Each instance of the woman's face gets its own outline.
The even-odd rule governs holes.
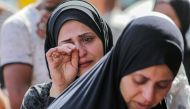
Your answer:
[[[80,75],[87,71],[90,68],[102,57],[103,57],[104,53],[103,48],[103,44],[101,40],[94,31],[93,31],[87,26],[82,23],[81,23],[77,21],[71,20],[72,21],[68,21],[65,23],[64,24],[60,30],[60,32],[58,38],[58,46],[60,46],[64,44],[70,43],[75,45],[79,50],[79,73]]]
[[[156,105],[165,97],[168,92],[170,88],[172,83],[173,77],[171,70],[169,69],[167,65],[163,64],[161,65],[157,65],[153,66],[143,69],[133,72],[126,76],[122,77],[121,81],[120,82],[120,90],[123,97],[129,109],[150,109],[150,108],[155,106]]]
[[[157,3],[159,4],[155,5],[154,10],[155,11],[162,13],[166,15],[172,19],[179,29],[181,26],[181,25],[178,17],[171,5],[167,3]]]

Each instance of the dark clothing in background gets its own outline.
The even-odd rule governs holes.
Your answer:
[[[5,88],[4,79],[3,70],[1,66],[0,68],[0,88]]]

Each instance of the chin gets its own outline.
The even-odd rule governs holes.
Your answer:
[[[79,72],[79,76],[83,75],[83,74],[87,73],[87,71],[91,68],[84,68],[86,69],[81,69]]]
[[[152,109],[149,107],[142,107],[138,105],[135,103],[129,103],[128,105],[128,109]]]

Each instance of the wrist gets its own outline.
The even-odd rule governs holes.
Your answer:
[[[52,83],[52,85],[50,89],[50,93],[49,96],[52,97],[56,98],[56,97],[62,93],[67,86],[63,85],[56,85]]]

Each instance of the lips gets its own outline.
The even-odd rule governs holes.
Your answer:
[[[79,65],[80,68],[85,68],[89,66],[92,62],[93,61],[83,61],[85,62],[80,62]]]
[[[151,107],[151,105],[147,104],[145,104],[137,102],[135,103],[137,108],[138,109],[150,109]]]

